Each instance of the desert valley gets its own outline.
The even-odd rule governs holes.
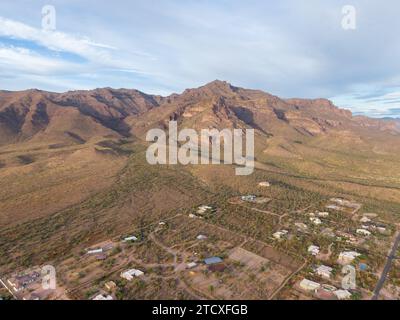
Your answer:
[[[35,90],[0,92],[0,263],[1,297],[23,299],[356,299],[398,299],[400,295],[399,225],[400,221],[400,126],[398,121],[355,116],[325,99],[283,99],[262,91],[240,88],[223,81],[216,80],[203,86],[167,96],[150,95],[133,89],[102,89],[57,93]],[[153,128],[167,129],[170,121],[177,121],[179,128],[255,129],[255,171],[249,176],[235,176],[235,165],[150,165],[146,160],[146,133]],[[41,278],[40,267],[51,264],[57,272],[57,290],[44,290],[40,285]],[[344,265],[353,266],[356,288],[343,288]]]

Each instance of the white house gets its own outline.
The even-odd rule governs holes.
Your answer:
[[[135,277],[139,277],[145,274],[141,271],[137,269],[131,269],[126,271],[122,273],[121,272],[121,277],[129,281],[130,281]]]
[[[199,214],[203,214],[207,211],[212,209],[212,207],[205,205],[201,205],[203,206],[198,207],[197,213]]]
[[[113,297],[110,295],[106,295],[100,294],[96,296],[91,300],[113,300]]]
[[[138,240],[138,238],[134,236],[130,236],[125,238],[124,237],[123,242],[136,241]]]
[[[370,220],[369,218],[364,216],[364,218],[363,216],[360,220],[360,222],[365,223],[371,222],[371,218]]]
[[[312,245],[308,247],[308,253],[309,253],[314,256],[318,255],[318,254],[320,250],[320,248],[318,246]]]
[[[261,187],[270,187],[270,183],[266,181],[262,182],[260,182],[259,185]]]
[[[193,262],[191,262],[187,264],[187,268],[190,269],[195,268],[197,265],[197,263]]]
[[[371,234],[371,232],[367,230],[363,229],[358,229],[357,228],[356,233],[364,236],[370,236]]]
[[[315,291],[321,287],[322,286],[318,283],[307,279],[303,279],[300,283],[300,288],[307,291]]]
[[[281,238],[285,236],[289,233],[288,232],[287,230],[280,230],[282,231],[275,232],[273,235],[274,238],[277,239],[283,239]]]
[[[299,222],[294,224],[296,225],[295,226],[300,229],[303,230],[307,230],[308,228],[306,224]]]
[[[201,234],[197,236],[197,240],[206,240],[207,238],[207,236],[203,235],[202,236]]]
[[[318,225],[322,224],[322,222],[319,218],[311,217],[310,216],[310,220],[313,224]]]
[[[101,248],[97,249],[95,249],[89,250],[87,252],[87,254],[98,254],[103,252],[103,249]]]
[[[331,267],[323,265],[321,265],[315,270],[316,274],[324,278],[329,279],[330,279],[331,275],[331,274],[333,270]]]
[[[329,216],[329,212],[319,212],[316,214],[320,217],[328,217]]]
[[[334,291],[335,296],[340,300],[346,300],[351,298],[351,293],[347,290],[343,290],[342,289]]]
[[[241,199],[243,201],[247,201],[252,202],[256,200],[256,196],[254,195],[244,195],[246,196],[242,196]]]
[[[357,257],[361,255],[360,253],[353,251],[344,251],[339,254],[338,263],[342,264],[344,265],[349,264]]]

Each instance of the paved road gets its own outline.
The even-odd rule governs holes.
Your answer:
[[[383,270],[380,278],[375,288],[373,295],[372,300],[377,300],[379,297],[380,292],[383,287],[386,280],[389,272],[391,268],[393,260],[394,259],[396,258],[396,253],[399,247],[400,243],[400,234],[399,232],[394,242],[393,246],[389,255],[387,261]]]

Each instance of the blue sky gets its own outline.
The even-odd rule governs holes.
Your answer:
[[[330,98],[339,106],[351,109],[354,113],[378,117],[400,117],[400,18],[400,2],[396,0],[345,1],[297,0],[270,1],[212,0],[151,0],[147,1],[123,0],[105,1],[83,0],[48,0],[44,1],[2,0],[0,4],[0,90],[17,90],[36,88],[58,92],[77,89],[89,89],[98,87],[135,88],[146,92],[165,95],[192,87],[197,87],[215,79],[226,80],[237,86],[261,89],[281,97]],[[56,31],[42,31],[42,9],[43,5],[53,5],[56,10]],[[346,4],[356,8],[356,30],[344,30],[341,24],[343,17],[342,8]]]

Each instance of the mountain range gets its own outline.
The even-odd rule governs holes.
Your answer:
[[[329,134],[331,131],[344,132],[354,136],[367,136],[382,133],[392,135],[399,134],[400,130],[396,121],[385,121],[359,116],[352,116],[350,111],[337,108],[327,99],[282,99],[261,91],[244,89],[233,86],[226,82],[216,80],[200,88],[186,90],[181,94],[173,94],[167,97],[146,94],[137,90],[104,88],[86,91],[74,91],[63,93],[54,93],[36,90],[14,92],[0,91],[0,145],[30,141],[69,142],[82,142],[97,136],[129,137],[155,126],[164,126],[166,121],[173,119],[183,124],[198,127],[228,127],[243,126],[254,127],[260,134],[278,136],[288,134],[299,139]]]

